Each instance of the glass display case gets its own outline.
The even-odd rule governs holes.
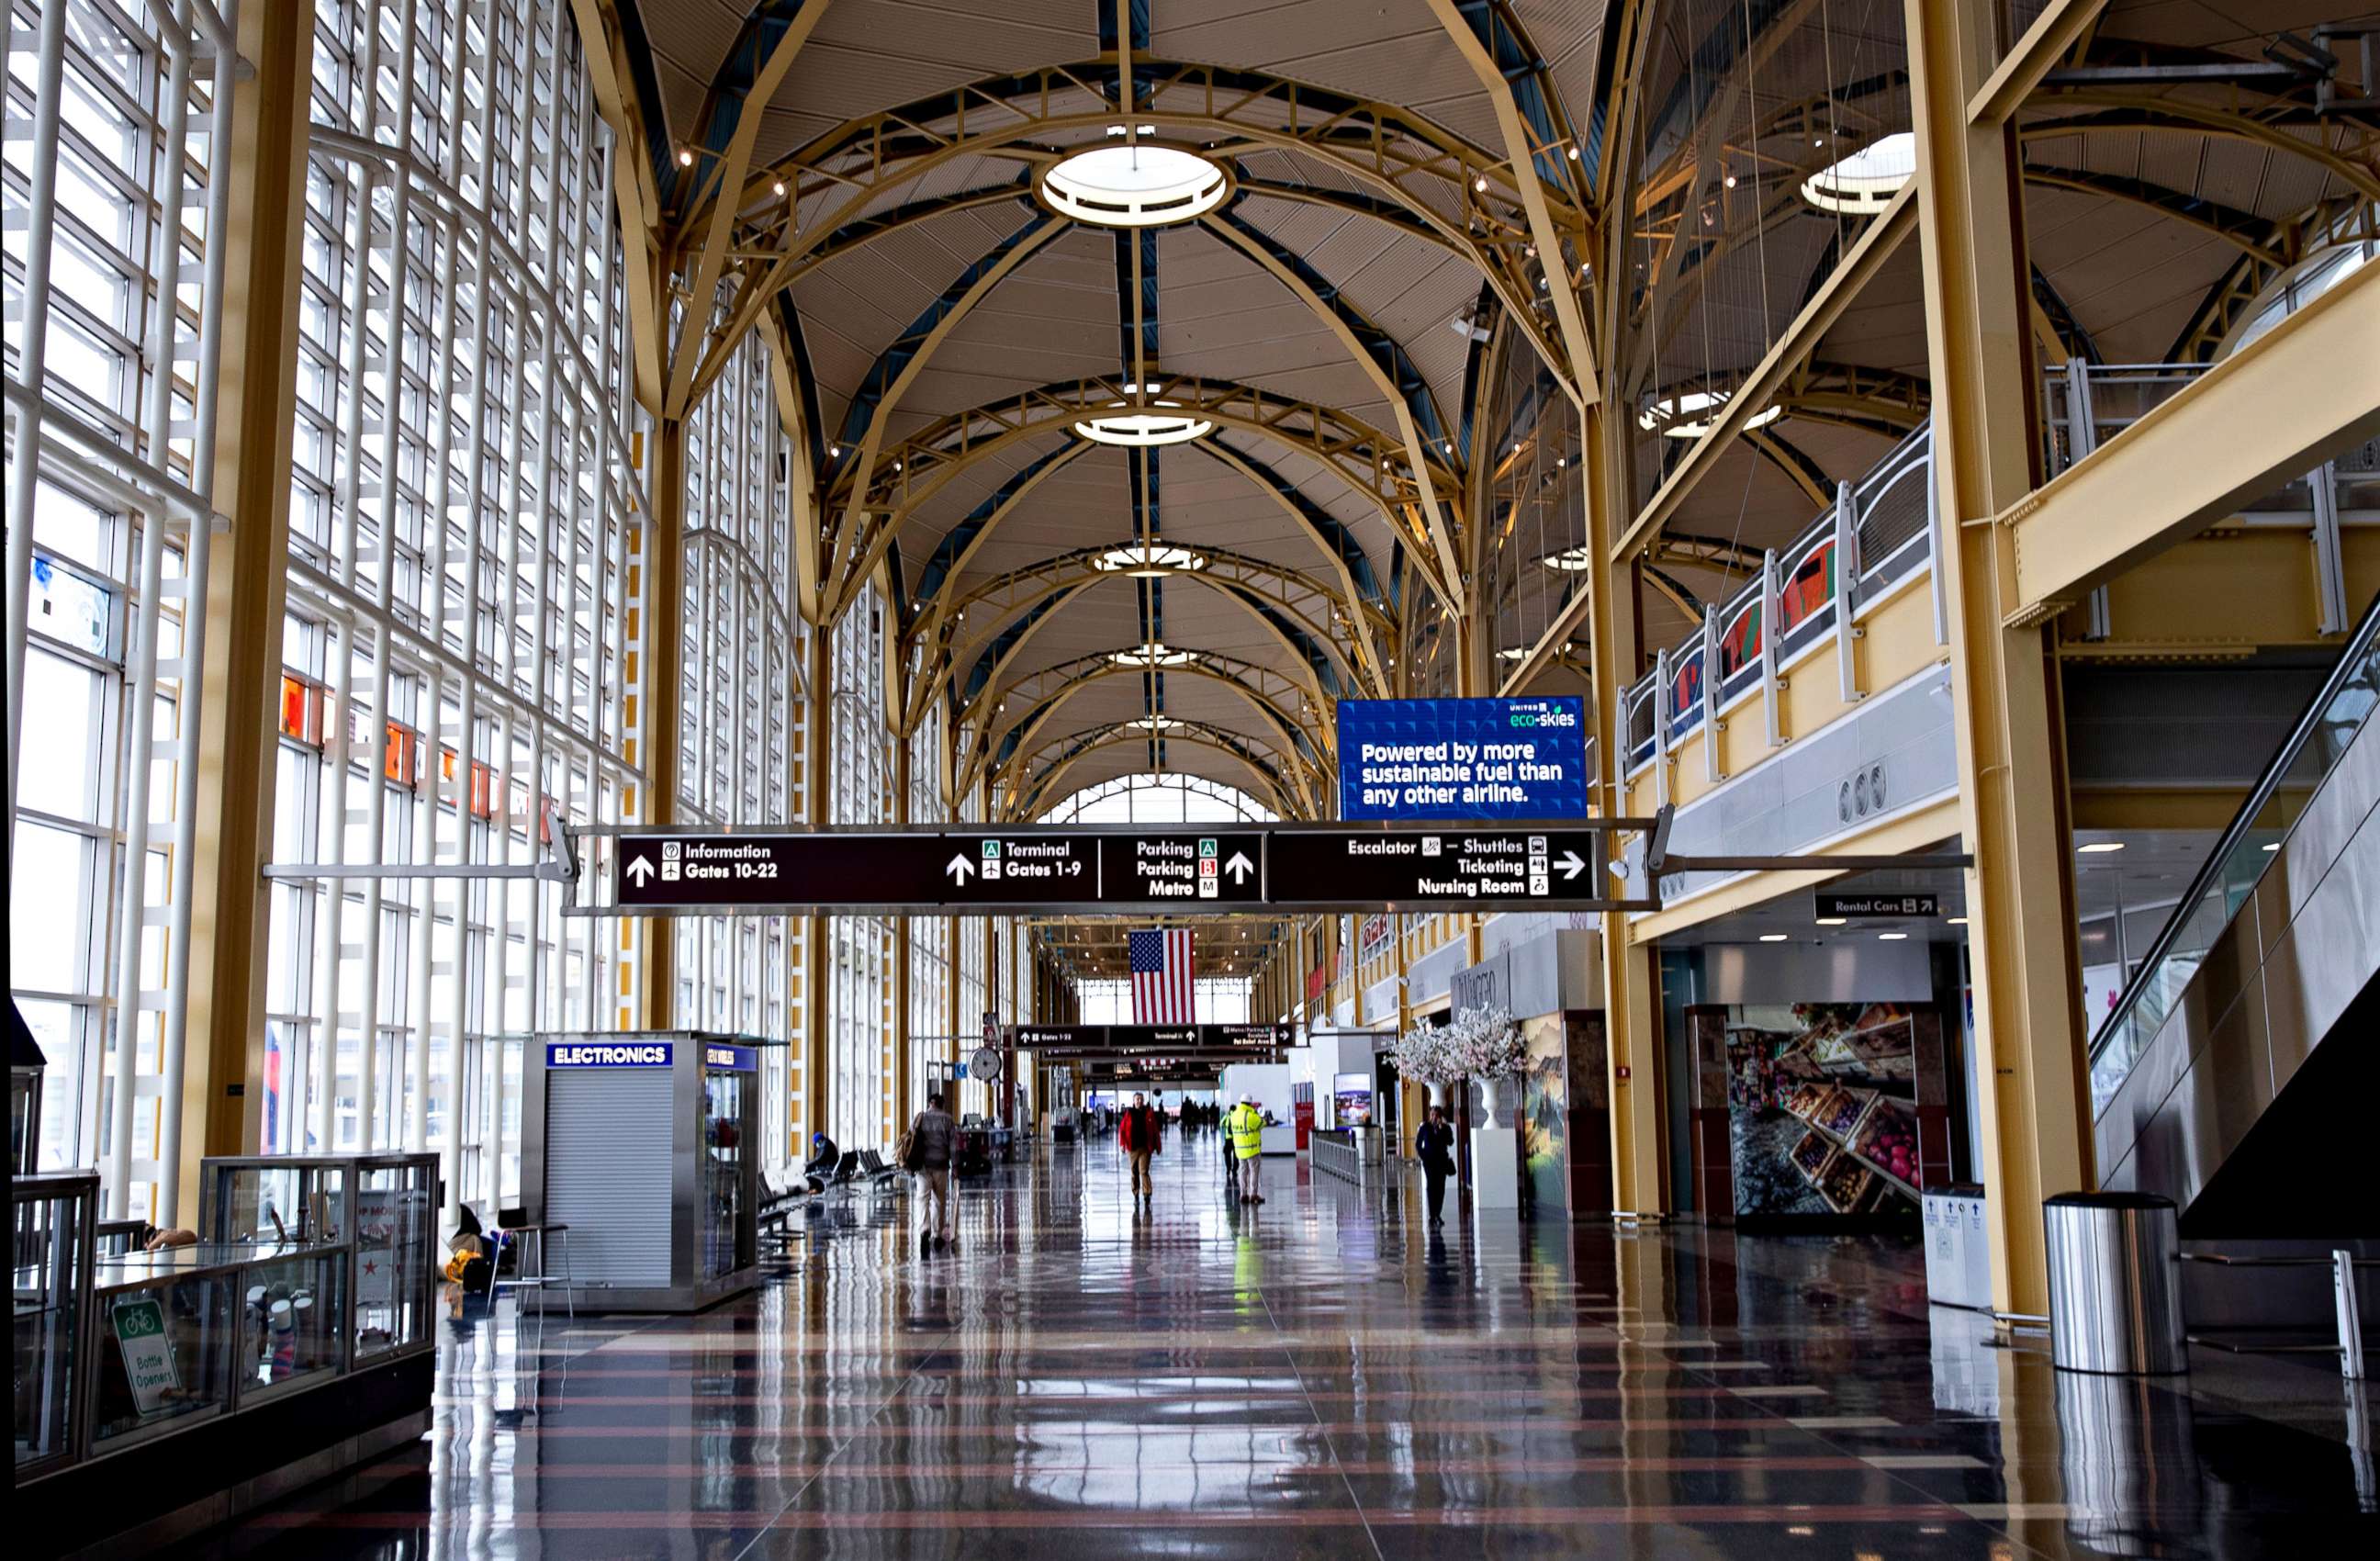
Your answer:
[[[211,1158],[204,1163],[199,1228],[202,1240],[218,1243],[269,1242],[285,1248],[341,1248],[348,1256],[338,1293],[352,1300],[351,1361],[358,1362],[428,1342],[435,1291],[433,1251],[438,1156],[421,1154],[334,1156],[248,1156]],[[298,1313],[294,1279],[266,1280],[290,1286],[291,1312]],[[309,1286],[304,1292],[319,1306],[323,1289]],[[262,1321],[269,1331],[273,1321],[269,1309]]]
[[[104,1258],[94,1265],[94,1341],[89,1450],[95,1458],[163,1433],[164,1429],[225,1413],[233,1402],[234,1294],[241,1277],[240,1256],[257,1248],[197,1245]]]
[[[436,1156],[372,1156],[356,1160],[354,1346],[357,1361],[429,1343],[438,1288],[434,1257],[438,1191]]]
[[[68,1461],[79,1451],[80,1368],[88,1349],[93,1226],[99,1200],[99,1180],[93,1173],[12,1177],[15,1466],[19,1480]]]
[[[46,1521],[69,1514],[76,1547],[162,1526],[179,1531],[279,1497],[344,1466],[413,1442],[429,1428],[433,1384],[437,1156],[427,1155],[202,1160],[196,1244],[102,1253],[96,1176],[18,1179],[11,1186],[16,1211],[17,1490]]]

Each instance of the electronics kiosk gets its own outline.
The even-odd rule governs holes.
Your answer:
[[[568,1228],[544,1258],[550,1286],[565,1286],[577,1307],[606,1311],[684,1312],[700,1309],[756,1285],[760,1132],[759,1039],[690,1031],[540,1034],[524,1054],[521,1224]]]

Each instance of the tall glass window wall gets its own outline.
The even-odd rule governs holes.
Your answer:
[[[805,706],[797,686],[804,657],[791,517],[784,484],[791,453],[773,395],[767,347],[753,335],[731,357],[723,374],[687,417],[678,819],[689,825],[783,825],[793,822],[800,750],[796,732]],[[676,1023],[783,1043],[791,1038],[797,1003],[793,986],[801,924],[787,916],[681,918],[675,925]],[[761,1048],[764,1169],[782,1165],[791,1150],[787,1115],[790,1047],[779,1044]]]
[[[623,693],[629,650],[628,558],[642,545],[609,172],[612,160],[566,9],[527,0],[321,3],[317,6],[288,587],[273,859],[344,865],[490,864],[524,877],[276,879],[272,906],[262,1144],[273,1152],[425,1145],[454,1153],[448,1197],[509,1203],[518,1194],[518,1067],[523,1036],[539,1028],[610,1027],[620,1014],[618,925],[565,919],[558,889],[525,876],[563,820],[607,824],[626,817],[637,783]]]
[[[832,1070],[827,1131],[842,1144],[856,1148],[889,1144],[892,937],[891,918],[878,916],[827,917],[830,941],[829,1053]],[[879,824],[892,817],[892,776],[885,684],[885,607],[872,587],[832,631],[829,754],[834,778],[829,799],[829,821],[843,824]]]
[[[173,26],[169,8],[76,0],[6,6],[5,291],[11,992],[49,1059],[40,1134],[42,1168],[100,1165],[112,1215],[146,1216],[173,1198],[178,1152],[192,853],[179,847],[176,824],[193,816],[203,628],[189,604],[203,601],[212,528],[190,522],[212,514],[213,430],[223,286],[222,248],[207,242],[225,223],[228,190],[212,176],[227,134],[236,71],[205,37]]]

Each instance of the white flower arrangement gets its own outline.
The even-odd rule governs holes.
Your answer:
[[[1463,1076],[1463,1069],[1453,1051],[1452,1032],[1449,1027],[1419,1024],[1398,1035],[1389,1050],[1401,1075],[1429,1086],[1444,1086]]]
[[[1521,1029],[1505,1008],[1466,1010],[1447,1032],[1458,1073],[1485,1081],[1497,1081],[1520,1075],[1527,1065],[1527,1042]]]

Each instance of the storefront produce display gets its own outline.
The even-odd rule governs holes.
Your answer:
[[[1731,1006],[1726,1023],[1731,1168],[1738,1216],[1804,1218],[1856,1216],[1895,1219],[1914,1216],[1917,1192],[1923,1181],[1916,1102],[1920,1058],[1940,1055],[1918,1046],[1921,1031],[1930,1039],[1941,1021],[1934,1010],[1895,1003]]]
[[[1840,1139],[1849,1134],[1875,1095],[1873,1091],[1838,1088],[1828,1097],[1816,1121],[1831,1134]]]
[[[1875,1180],[1876,1173],[1850,1154],[1838,1150],[1818,1179],[1819,1191],[1828,1205],[1837,1213],[1850,1213],[1856,1209]]]
[[[1913,1190],[1923,1188],[1915,1118],[1906,1107],[1888,1097],[1880,1097],[1862,1122],[1851,1144],[1854,1153],[1906,1187]]]

